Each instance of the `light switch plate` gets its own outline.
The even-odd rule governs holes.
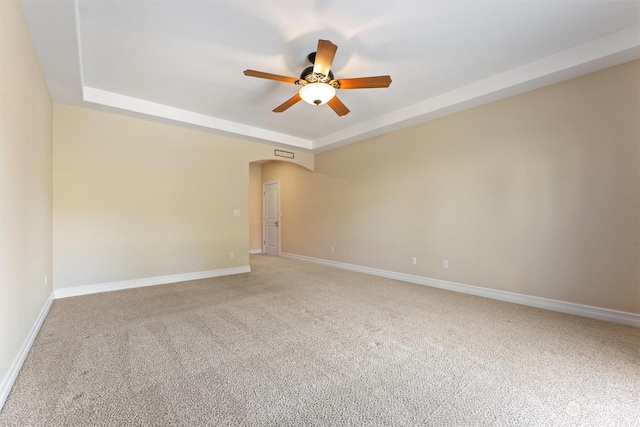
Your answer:
[[[240,209],[234,209],[234,211],[233,212],[235,217],[237,217],[241,215],[241,213]]]

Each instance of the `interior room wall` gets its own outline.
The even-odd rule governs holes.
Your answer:
[[[316,155],[314,174],[294,166],[272,162],[263,165],[263,180],[281,179],[282,233],[282,252],[290,253],[611,309],[640,314],[640,61],[635,61]],[[448,260],[449,269],[442,269],[442,260]]]
[[[249,229],[250,241],[249,246],[252,251],[262,251],[262,168],[262,164],[258,163],[251,163],[249,171]]]
[[[0,2],[0,358],[0,377],[4,377],[28,337],[31,330],[51,293],[52,263],[51,259],[52,243],[51,215],[52,211],[52,102],[25,23],[18,1],[4,0]],[[46,287],[44,279],[45,274],[50,279]]]
[[[53,258],[56,289],[223,269],[249,265],[249,162],[275,158],[273,146],[110,113],[63,105],[55,103],[54,108],[54,159]],[[295,151],[295,161],[313,170],[313,155],[309,152]],[[234,216],[234,209],[240,209],[240,216]],[[234,258],[230,260],[229,252],[234,252]]]

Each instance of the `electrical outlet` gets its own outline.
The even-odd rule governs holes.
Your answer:
[[[241,212],[240,209],[234,209],[233,213],[234,215],[234,217],[238,217],[241,216]]]
[[[229,257],[230,259],[234,259],[234,252],[232,251],[229,252]]]
[[[447,269],[449,268],[448,261],[449,260],[443,260],[442,263],[442,267],[443,269]]]
[[[47,287],[48,283],[48,279],[47,274],[44,274],[44,286]]]
[[[416,265],[417,263],[417,259],[416,257],[412,257],[411,260],[411,264]]]
[[[330,251],[332,254],[335,253],[335,250],[333,246],[331,246],[330,249]]]

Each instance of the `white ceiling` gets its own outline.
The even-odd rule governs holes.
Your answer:
[[[451,0],[394,2],[386,0],[198,0],[20,0],[53,101],[112,111],[273,143],[320,151],[624,62],[640,57],[640,2],[607,0]],[[336,79],[390,74],[393,81],[388,89],[341,90],[337,94],[352,112],[340,118],[327,106],[312,106],[301,102],[280,114],[271,111],[298,91],[296,85],[243,76],[245,68],[296,77],[308,66],[306,55],[316,50],[318,38],[329,39],[339,47],[332,67]]]

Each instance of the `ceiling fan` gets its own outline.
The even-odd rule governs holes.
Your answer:
[[[392,83],[389,75],[381,76],[340,79],[336,79],[330,70],[337,48],[331,41],[319,39],[317,51],[308,55],[308,59],[313,65],[305,69],[298,78],[284,76],[252,70],[245,70],[243,75],[291,83],[302,86],[298,93],[272,111],[278,113],[284,111],[301,100],[313,105],[319,105],[328,104],[340,117],[347,114],[351,111],[342,103],[336,95],[336,89],[386,88]]]

